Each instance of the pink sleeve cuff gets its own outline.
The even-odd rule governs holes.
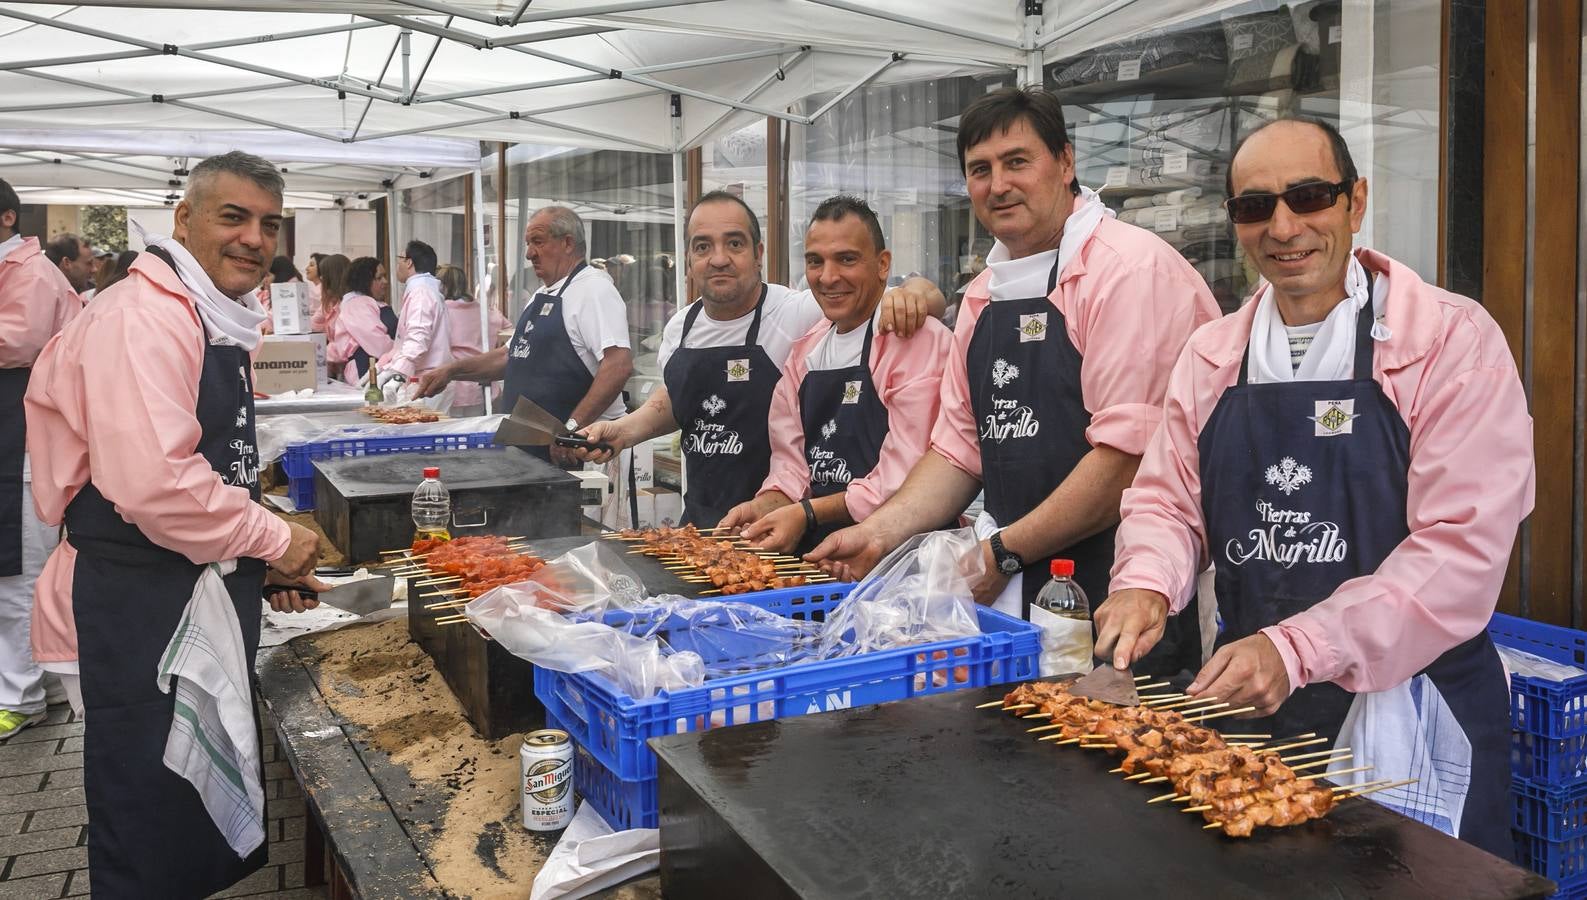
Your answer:
[[[1162,410],[1160,405],[1125,403],[1108,407],[1095,413],[1086,432],[1086,437],[1091,446],[1108,446],[1130,455],[1142,456],[1150,439],[1162,418]]]
[[[399,373],[411,380],[415,374],[415,362],[405,357],[398,357],[386,366],[387,370]]]
[[[1192,579],[1190,586],[1176,585],[1172,574],[1146,559],[1130,560],[1111,577],[1108,589],[1110,594],[1125,590],[1150,590],[1168,598],[1170,614],[1178,614],[1188,605],[1189,599],[1195,595],[1195,579]]]
[[[291,530],[287,523],[263,507],[256,505],[251,512],[258,525],[259,539],[254,546],[242,552],[241,555],[267,561],[277,560],[284,555],[290,543]]]
[[[1303,666],[1295,647],[1290,642],[1289,628],[1280,624],[1261,629],[1259,633],[1268,637],[1277,650],[1283,661],[1288,679],[1291,694],[1301,687],[1305,686]]]

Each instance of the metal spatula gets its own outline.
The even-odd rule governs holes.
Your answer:
[[[508,417],[502,420],[493,439],[495,443],[524,446],[547,446],[554,443],[564,447],[598,450],[611,450],[611,446],[603,442],[591,442],[582,437],[570,433],[563,423],[533,402],[520,397]]]
[[[1122,706],[1139,706],[1139,696],[1133,674],[1129,669],[1119,670],[1108,664],[1103,664],[1070,684],[1069,692],[1074,695]]]
[[[316,592],[305,589],[296,589],[304,599],[313,599],[350,613],[365,615],[391,606],[393,599],[394,576],[384,575],[367,578],[336,586],[322,592]],[[271,594],[294,589],[267,584],[263,590],[267,599]]]

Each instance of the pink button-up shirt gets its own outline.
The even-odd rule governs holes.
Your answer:
[[[326,355],[329,362],[348,363],[360,348],[373,360],[378,360],[393,347],[394,342],[381,321],[379,303],[365,294],[347,293],[335,307],[321,314],[327,339]],[[343,380],[349,384],[357,384],[358,377],[353,365],[346,365],[343,370]]]
[[[44,255],[36,238],[28,237],[0,261],[0,368],[22,368],[32,366],[47,342],[83,311],[83,304],[59,269]]]
[[[43,523],[59,525],[70,501],[90,479],[121,515],[155,543],[201,564],[237,557],[276,559],[286,551],[290,536],[287,524],[250,499],[247,489],[227,485],[197,450],[202,431],[195,415],[205,344],[203,328],[180,280],[166,264],[144,254],[134,263],[127,277],[102,293],[96,302],[47,345],[34,368],[25,400],[35,508]],[[76,659],[76,636],[70,599],[75,552],[68,540],[57,545],[37,583],[31,636],[35,657],[42,662],[62,662]]]
[[[910,339],[891,334],[875,334],[869,364],[873,382],[888,413],[888,430],[875,466],[866,476],[852,480],[845,489],[845,503],[851,517],[859,523],[896,492],[911,469],[926,452],[941,393],[942,359],[952,351],[953,334],[936,319],[929,319]],[[806,456],[799,391],[809,366],[808,357],[832,325],[823,318],[792,345],[770,405],[768,432],[772,450],[769,475],[759,491],[777,490],[794,501],[808,497],[810,473]]]
[[[396,371],[411,379],[452,362],[450,329],[438,280],[432,277],[415,276],[406,283],[394,346],[379,359],[378,366],[383,371]]]
[[[470,300],[446,300],[445,304],[449,325],[453,359],[465,359],[479,354],[483,343],[480,326],[480,308],[478,302]],[[458,406],[475,406],[483,403],[483,394],[479,382],[457,381],[453,383],[453,405]],[[490,323],[490,346],[493,348],[502,342],[497,335],[511,323],[492,306],[488,312]]]
[[[1092,447],[1106,445],[1132,455],[1142,454],[1161,417],[1161,404],[1171,368],[1192,332],[1202,323],[1218,318],[1220,310],[1202,278],[1172,247],[1143,229],[1105,217],[1063,270],[1050,301],[1064,316],[1068,338],[1082,356],[1081,387],[1083,403],[1093,417],[1085,435]],[[953,353],[947,355],[939,414],[931,434],[931,447],[956,466],[979,479],[982,473],[978,436],[967,373],[967,353],[977,320],[990,301],[990,269],[968,285],[955,328]],[[1051,492],[1056,484],[1032,487]]]
[[[1333,682],[1352,692],[1382,691],[1408,679],[1449,649],[1479,634],[1492,616],[1518,525],[1534,506],[1532,420],[1510,351],[1500,328],[1477,303],[1423,282],[1414,271],[1374,251],[1355,251],[1365,268],[1389,278],[1383,321],[1392,335],[1377,345],[1372,375],[1411,430],[1406,519],[1411,532],[1373,574],[1348,581],[1310,609],[1263,629],[1283,658],[1292,690],[1316,682]],[[1257,305],[1250,301],[1238,312],[1197,332],[1174,369],[1162,426],[1152,440],[1132,487],[1124,493],[1111,591],[1142,587],[1167,596],[1176,612],[1188,602],[1192,582],[1208,560],[1199,475],[1198,436],[1224,391],[1237,380]]]

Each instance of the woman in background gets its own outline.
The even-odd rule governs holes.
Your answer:
[[[322,303],[322,277],[318,267],[329,254],[321,253],[310,253],[310,260],[303,273],[304,281],[308,286],[311,314],[316,321],[320,318]]]
[[[330,304],[326,313],[327,363],[333,377],[339,376],[347,383],[356,385],[367,373],[371,359],[377,359],[393,345],[393,339],[381,321],[381,306],[372,295],[377,278],[384,266],[372,257],[361,257],[349,263],[344,255],[336,254],[325,258],[319,266],[323,295]]]
[[[448,317],[452,354],[455,360],[475,356],[482,352],[480,306],[470,294],[465,273],[458,266],[444,265],[439,267],[436,274],[441,283]],[[484,411],[483,391],[479,382],[455,381],[453,399],[449,412],[455,417],[482,415]],[[492,307],[489,311],[490,349],[504,342],[502,332],[511,325],[501,313]],[[492,384],[492,397],[499,394],[499,383]]]
[[[389,294],[390,282],[387,268],[383,262],[376,261],[375,273],[371,282],[369,295],[378,303],[380,318],[390,337],[395,341],[398,325],[398,314],[391,308]]]

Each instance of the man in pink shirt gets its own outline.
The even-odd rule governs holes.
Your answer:
[[[248,687],[259,637],[262,586],[272,584],[308,583],[319,552],[315,532],[279,519],[260,505],[250,357],[265,314],[251,295],[275,249],[281,221],[282,180],[269,161],[235,151],[194,165],[185,197],[174,210],[175,238],[152,236],[125,278],[105,291],[86,312],[53,338],[37,360],[25,399],[37,511],[46,523],[66,525],[68,537],[56,548],[39,580],[32,634],[35,656],[46,666],[76,664],[85,711],[84,784],[88,814],[88,853],[96,891],[111,897],[201,897],[225,888],[264,863],[266,843],[240,848],[229,839],[232,827],[248,823],[262,837],[265,812],[224,818],[210,809],[223,782],[243,786],[252,775],[216,742],[207,743],[216,778],[192,782],[171,767],[202,761],[166,748],[179,737],[178,722],[212,738],[208,722],[162,690],[166,649],[201,599],[233,622],[226,630],[204,631],[213,648],[231,646],[242,659],[232,668],[216,650],[217,680]],[[312,604],[291,591],[271,598],[277,608],[303,609]],[[258,760],[256,736],[247,746],[233,741],[230,749]]]
[[[1005,610],[1018,615],[1048,579],[1049,561],[1059,556],[1076,561],[1076,579],[1092,597],[1104,596],[1119,502],[1158,419],[1170,368],[1194,328],[1219,314],[1204,281],[1180,255],[1156,236],[1113,218],[1094,193],[1080,188],[1058,98],[1044,92],[1009,88],[988,93],[962,113],[957,145],[977,219],[997,238],[985,271],[966,290],[942,381],[941,406],[928,450],[896,494],[863,523],[829,537],[810,556],[843,576],[862,575],[909,536],[936,527],[963,511],[984,486],[986,510],[1002,528],[982,544],[989,575],[974,591],[978,602],[994,603],[1014,575],[1022,576],[1021,596],[1002,600]],[[1183,661],[1165,658],[1161,670],[1176,671]],[[1199,650],[1199,640],[1187,634],[1185,650]]]
[[[9,184],[0,179],[0,742],[44,718],[46,702],[42,671],[36,666],[29,646],[34,584],[56,540],[56,532],[39,521],[33,510],[29,464],[25,451],[23,399],[34,363],[46,343],[80,312],[82,306],[73,287],[41,251],[38,240],[16,232],[21,202]]]
[[[806,277],[825,317],[793,344],[771,401],[768,429],[771,448],[770,471],[757,496],[732,508],[720,525],[743,529],[743,537],[773,551],[809,550],[837,528],[863,520],[893,494],[925,452],[940,395],[941,361],[951,352],[952,332],[930,317],[910,339],[882,332],[878,327],[891,261],[877,216],[863,200],[839,194],[816,208],[805,239]]]
[[[1518,525],[1534,505],[1532,430],[1525,396],[1503,333],[1477,303],[1424,283],[1411,269],[1353,243],[1369,193],[1336,129],[1315,120],[1280,120],[1252,133],[1233,155],[1227,204],[1240,244],[1268,282],[1243,309],[1196,332],[1173,372],[1163,421],[1124,500],[1111,595],[1097,611],[1098,655],[1124,668],[1154,645],[1169,614],[1183,609],[1200,569],[1211,559],[1223,627],[1218,649],[1186,691],[1264,716],[1251,730],[1336,736],[1357,695],[1394,690],[1420,675],[1418,708],[1424,716],[1439,696],[1469,743],[1469,781],[1462,806],[1449,810],[1462,839],[1508,857],[1509,698],[1503,668],[1487,632]],[[1386,740],[1408,748],[1417,737],[1410,730]],[[1358,749],[1353,765],[1374,764]]]
[[[441,286],[435,275],[437,259],[434,249],[422,241],[414,240],[408,243],[397,264],[398,277],[405,283],[394,346],[379,358],[377,365],[382,385],[397,375],[411,382],[428,372],[452,362],[450,333]]]

